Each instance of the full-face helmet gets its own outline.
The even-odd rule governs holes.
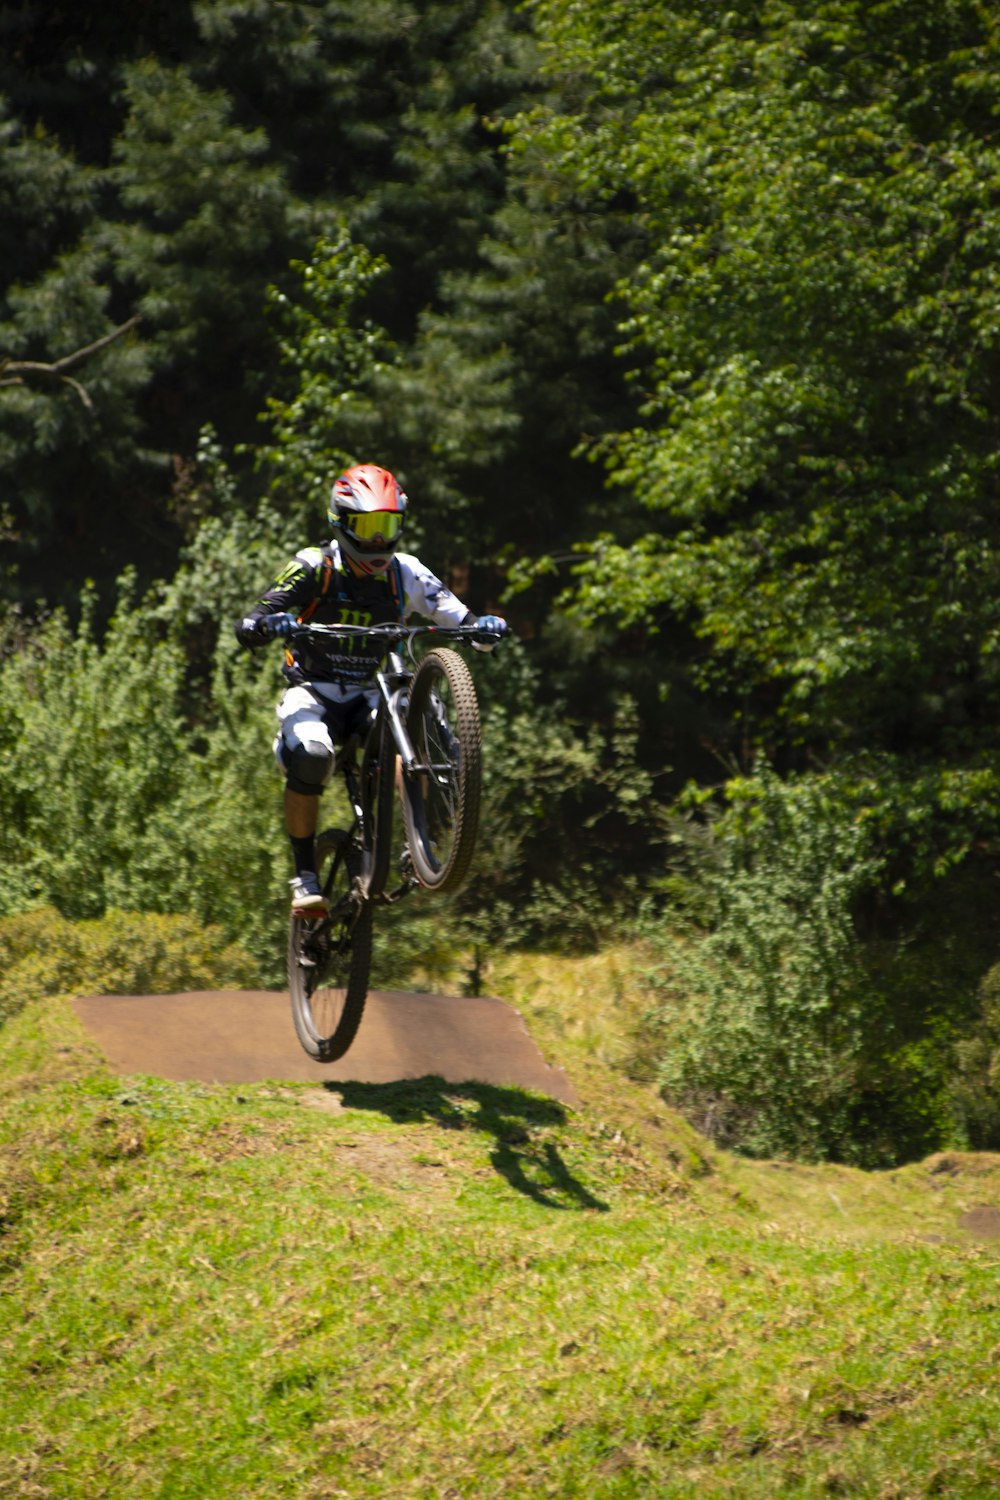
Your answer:
[[[366,572],[383,571],[389,564],[401,538],[407,498],[395,477],[385,469],[371,464],[361,464],[346,470],[334,483],[330,498],[329,517],[335,537],[346,556]]]

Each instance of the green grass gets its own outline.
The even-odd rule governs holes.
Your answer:
[[[389,1086],[210,1088],[108,1074],[64,1001],[33,1004],[0,1033],[0,1497],[269,1500],[273,1497],[580,1497],[991,1496],[1000,1485],[1000,1245],[964,1234],[961,1214],[998,1201],[1000,1158],[951,1156],[887,1175],[736,1161],[705,1146],[646,1090],[610,1070],[601,1051],[618,1048],[613,1017],[603,1044],[582,1000],[608,978],[573,965],[498,973],[554,1060],[565,1062],[585,1102],[578,1113],[515,1090],[427,1081]]]

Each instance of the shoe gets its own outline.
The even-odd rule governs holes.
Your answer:
[[[315,917],[324,914],[326,910],[326,902],[321,890],[316,874],[311,871],[305,871],[293,878],[291,882],[291,910],[293,915]]]

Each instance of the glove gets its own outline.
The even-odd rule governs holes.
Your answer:
[[[475,624],[477,629],[504,636],[510,633],[510,628],[504,619],[496,615],[488,614],[477,618]],[[495,649],[496,642],[474,640],[473,645],[476,650],[490,652]]]
[[[477,628],[504,636],[509,633],[509,627],[504,619],[496,615],[489,614],[478,617],[476,621]]]
[[[261,618],[258,627],[261,634],[268,640],[278,637],[289,639],[298,623],[296,616],[290,613],[283,612],[268,615]]]

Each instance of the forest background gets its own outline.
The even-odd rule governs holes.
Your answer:
[[[649,1011],[629,1062],[716,1139],[745,1151],[888,1165],[948,1145],[1000,1148],[999,710],[1000,706],[1000,16],[974,0],[775,3],[434,0],[202,0],[107,7],[26,0],[0,5],[0,514],[5,582],[0,665],[0,1014],[46,986],[66,987],[80,943],[142,944],[124,913],[163,913],[176,924],[144,929],[194,966],[219,950],[248,982],[280,983],[288,870],[270,742],[280,679],[275,655],[240,652],[232,625],[295,548],[322,538],[330,478],[348,461],[375,460],[396,471],[413,501],[406,541],[476,609],[506,612],[517,641],[476,668],[487,726],[487,805],[476,872],[446,909],[417,896],[382,926],[380,983],[467,970],[473,986],[497,945],[563,948],[627,941],[643,954]]]

